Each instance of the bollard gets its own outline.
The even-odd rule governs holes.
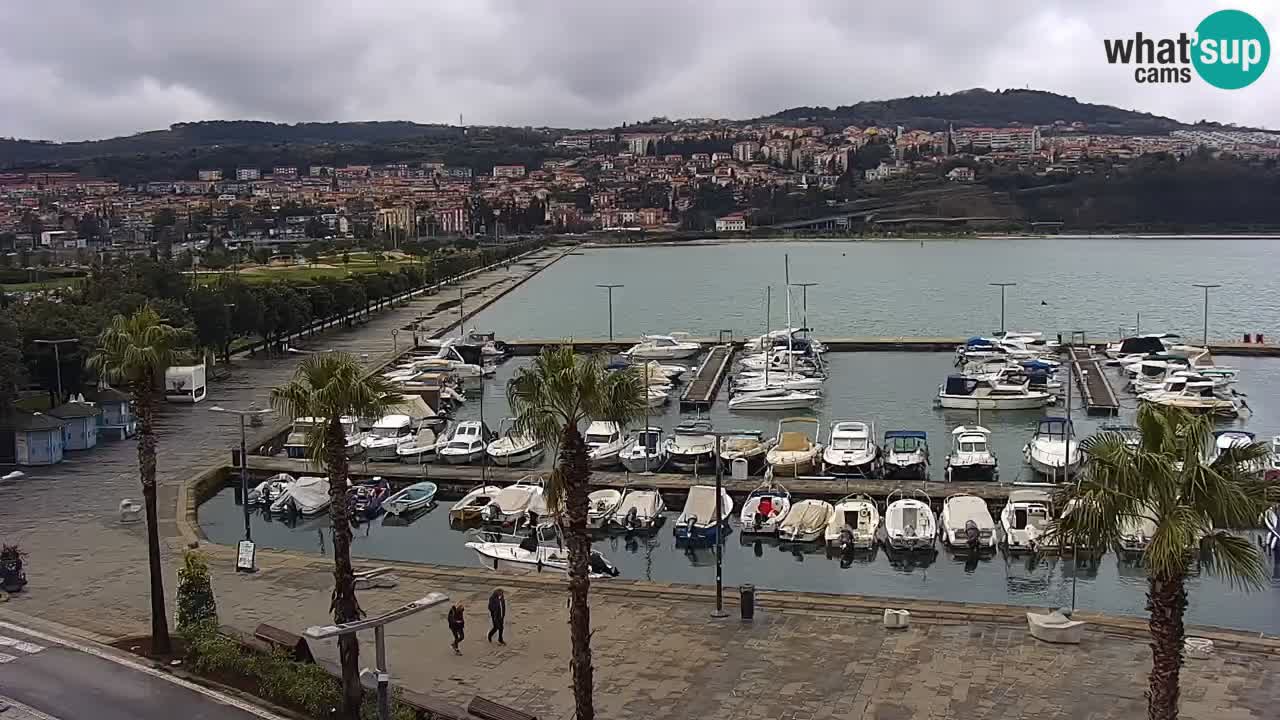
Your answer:
[[[749,584],[745,584],[739,587],[740,595],[740,605],[741,619],[745,621],[753,620],[754,613],[755,590],[754,585]]]
[[[1251,342],[1251,335],[1247,332],[1243,334],[1243,343],[1248,344]]]

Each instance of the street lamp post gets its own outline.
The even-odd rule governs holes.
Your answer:
[[[59,348],[59,344],[70,343],[79,343],[79,338],[52,339],[51,340],[39,339],[32,341],[36,344],[45,345],[52,345],[54,350],[56,375],[57,391],[58,399],[56,405],[60,405],[63,401],[63,391],[61,375],[61,368]]]
[[[257,408],[252,403],[249,408],[241,410],[224,408],[220,406],[213,406],[208,409],[213,412],[238,416],[240,429],[240,480],[245,536],[241,551],[248,553],[248,562],[244,564],[237,560],[237,571],[246,572],[255,572],[249,508],[247,463],[246,418],[263,416],[269,414],[272,410]]]
[[[710,435],[715,438],[715,454],[713,460],[715,467],[715,505],[716,531],[715,536],[716,586],[716,603],[710,617],[720,619],[728,616],[723,607],[723,591],[722,548],[725,526],[722,503],[723,464],[721,458],[722,436],[735,433],[724,433],[713,430],[709,422],[703,420],[685,424],[689,434],[704,436]]]
[[[1016,286],[1017,283],[1009,282],[990,282],[989,286],[995,286],[1000,288],[1000,330],[1002,334],[1005,330],[1005,302],[1006,288]]]
[[[459,337],[465,337],[465,319],[466,319],[463,305],[465,298],[464,290],[460,285],[458,289],[459,295]]]
[[[608,293],[608,312],[609,334],[609,341],[612,342],[614,338],[613,325],[612,298],[614,288],[621,288],[626,286],[622,284],[597,284],[596,287],[606,289]]]
[[[1203,344],[1206,350],[1208,349],[1207,331],[1208,325],[1209,299],[1209,289],[1222,287],[1220,284],[1196,283],[1192,286],[1204,289],[1203,330]]]
[[[806,282],[804,283],[792,283],[792,286],[802,287],[802,323],[804,326],[806,339],[808,336],[807,303],[807,288],[821,284],[816,282]]]

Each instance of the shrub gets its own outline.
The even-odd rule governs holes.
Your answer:
[[[177,626],[180,631],[193,626],[208,623],[215,627],[218,623],[216,603],[212,589],[208,565],[202,554],[189,550],[184,556],[184,565],[179,571],[179,580],[177,592]]]

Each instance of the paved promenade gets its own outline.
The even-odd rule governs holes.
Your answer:
[[[935,605],[905,631],[889,633],[868,614],[874,603],[832,596],[767,597],[754,622],[710,621],[708,589],[622,582],[598,583],[593,616],[598,712],[601,718],[776,718],[780,720],[933,718],[1069,720],[1142,718],[1149,653],[1136,622],[1112,623],[1110,632],[1092,632],[1080,647],[1045,646],[1029,638],[1011,610]],[[29,553],[28,591],[0,605],[0,619],[30,615],[112,637],[148,630],[145,536],[141,525],[120,526],[115,509],[122,497],[139,498],[133,443],[113,443],[0,488],[0,540],[21,543]],[[391,669],[397,683],[462,703],[476,693],[555,719],[572,715],[566,601],[559,578],[506,578],[482,570],[400,566],[398,588],[362,591],[361,604],[373,614],[437,590],[467,603],[468,628],[461,658],[449,651],[443,606],[389,628]],[[160,425],[161,514],[171,606],[182,542],[177,513],[178,486],[238,441],[238,427],[206,409],[213,404],[265,403],[270,388],[289,377],[299,358],[270,361],[262,357],[237,362],[227,380],[215,383],[202,407],[166,406]],[[234,574],[231,548],[208,545],[221,620],[247,631],[266,621],[295,631],[327,620],[331,586],[328,558],[262,550],[256,576]],[[1210,659],[1190,660],[1184,670],[1183,717],[1222,720],[1275,717],[1280,700],[1280,656],[1272,645],[1242,651],[1222,644]],[[452,297],[448,292],[379,315],[358,329],[317,336],[310,349],[338,348],[377,357],[392,349],[390,332]],[[506,647],[487,644],[486,596],[498,584],[507,588],[510,611]],[[533,271],[521,265],[467,281],[468,307],[475,307]],[[428,317],[427,326],[444,327],[457,318],[455,308]],[[536,264],[550,262],[558,253],[546,250]]]

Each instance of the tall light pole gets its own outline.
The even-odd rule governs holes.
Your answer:
[[[721,458],[722,436],[730,434],[714,431],[708,421],[702,420],[684,424],[690,434],[702,436],[712,435],[715,439],[715,446],[713,462],[715,466],[715,513],[716,523],[715,546],[716,574],[716,603],[710,617],[720,619],[728,616],[723,607],[722,546],[726,523],[724,523],[722,501],[723,464]]]
[[[821,283],[813,282],[807,282],[803,283],[792,283],[793,286],[802,287],[802,322],[804,326],[806,339],[808,336],[807,305],[807,291],[808,287],[819,285]]]
[[[1006,288],[1016,286],[1017,283],[1009,282],[990,282],[989,286],[995,286],[1000,288],[1000,312],[1000,330],[1002,334],[1005,330],[1005,304]]]
[[[613,325],[612,298],[614,288],[621,288],[626,286],[622,284],[597,284],[596,287],[606,289],[608,293],[608,315],[609,341],[612,342],[614,338]]]
[[[249,561],[246,567],[237,562],[237,571],[254,572],[253,559],[254,555],[252,544],[248,494],[247,449],[245,419],[251,417],[258,417],[269,414],[272,410],[257,408],[252,403],[249,408],[241,410],[224,408],[220,406],[213,406],[208,409],[213,412],[238,416],[240,428],[240,470],[241,492],[245,535],[244,539],[249,555]]]
[[[1222,287],[1220,284],[1214,284],[1196,283],[1192,286],[1204,289],[1203,330],[1203,344],[1206,350],[1208,349],[1207,331],[1208,325],[1209,299],[1209,289]]]
[[[56,405],[60,405],[63,401],[63,393],[59,347],[60,344],[69,343],[79,343],[79,338],[52,339],[51,340],[39,339],[32,341],[36,344],[45,345],[52,345],[54,350],[58,399]]]
[[[463,306],[465,297],[464,290],[460,285],[458,289],[459,295],[459,337],[465,337],[465,314]]]

